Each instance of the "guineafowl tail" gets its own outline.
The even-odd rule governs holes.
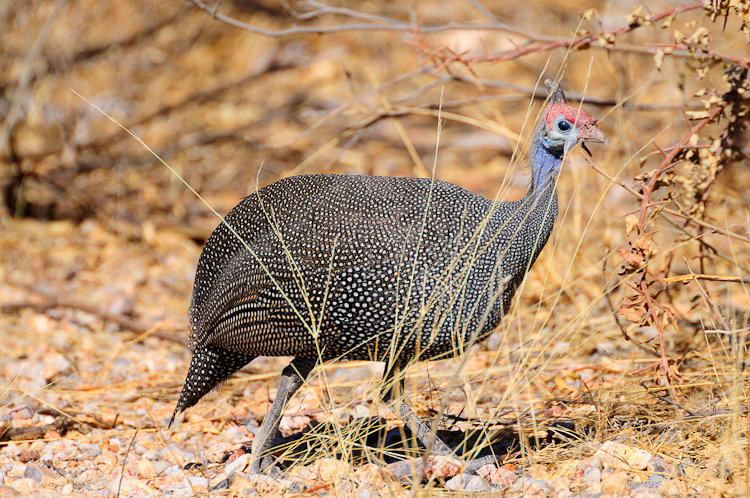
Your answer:
[[[177,414],[194,405],[205,395],[218,386],[231,375],[253,360],[255,356],[226,349],[208,346],[203,346],[196,349],[192,358],[184,385],[174,412],[170,420],[169,427]]]

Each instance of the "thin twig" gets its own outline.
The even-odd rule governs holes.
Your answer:
[[[739,240],[743,242],[750,243],[750,238],[728,231],[687,214],[668,208],[663,208],[661,212],[680,217],[695,225],[708,229],[720,234]],[[644,195],[625,185],[622,181],[611,176],[597,167],[596,165],[589,161],[589,166],[595,171],[609,180],[613,183],[621,187],[642,201],[644,199]]]
[[[683,258],[684,263],[691,272],[692,279],[696,284],[704,300],[711,310],[716,314],[725,330],[731,330],[731,329],[719,307],[715,302],[708,294],[704,288],[698,281],[695,274],[693,274],[688,262],[687,258]]]
[[[650,197],[656,187],[657,181],[660,175],[672,168],[677,164],[675,161],[679,154],[683,151],[683,147],[687,145],[692,137],[697,134],[723,111],[728,102],[724,101],[712,109],[708,116],[704,118],[695,126],[691,126],[689,131],[686,135],[666,156],[659,167],[653,173],[644,190],[641,204],[638,228],[640,234],[645,230],[646,215],[650,201]]]
[[[711,329],[704,329],[703,331],[706,333],[713,333],[727,335],[737,335],[737,334],[746,332],[750,331],[750,328],[742,328],[740,329],[731,330]]]
[[[666,378],[670,393],[675,401],[680,400],[671,384],[670,375],[670,369],[667,357],[664,339],[664,332],[659,319],[656,308],[652,299],[645,279],[642,279],[640,283],[640,289],[643,296],[644,296],[647,307],[647,312],[651,314],[652,321],[657,330],[661,356],[661,362]]]
[[[492,53],[471,60],[482,62],[493,62],[515,52],[517,57],[538,51],[546,51],[558,48],[573,49],[596,48],[608,50],[618,50],[614,45],[598,46],[597,41],[602,34],[615,36],[632,31],[643,25],[632,23],[617,29],[574,38],[547,35],[497,21],[493,15],[473,1],[468,0],[494,21],[489,23],[450,23],[438,25],[418,25],[393,18],[366,13],[347,8],[332,7],[313,1],[306,2],[317,9],[306,13],[293,13],[296,18],[307,20],[327,15],[337,15],[364,22],[322,26],[295,26],[279,30],[261,28],[216,12],[200,0],[186,0],[216,20],[234,27],[265,36],[278,37],[304,33],[313,33],[317,34],[346,31],[378,30],[395,31],[411,31],[419,33],[433,33],[464,30],[479,31],[501,31],[513,33],[524,37],[531,41],[525,46],[510,52]],[[655,14],[651,18],[652,24],[662,19],[692,10],[702,8],[704,2],[693,2]],[[652,55],[659,47],[628,46],[623,48]],[[528,44],[540,42],[547,44],[529,47]],[[706,54],[706,56],[720,56],[720,54]],[[689,55],[691,46],[684,50]],[[746,59],[741,59],[741,63],[747,63]]]
[[[654,356],[659,357],[658,353],[644,345],[633,336],[629,335],[626,329],[620,320],[611,298],[610,291],[605,288],[604,293],[605,299],[612,313],[612,315],[616,324],[620,330],[624,338],[634,344],[640,349],[646,353]],[[607,258],[606,255],[603,259],[602,274],[602,278],[604,281],[607,267]]]
[[[665,278],[664,281],[668,283],[677,282],[686,282],[696,280],[718,281],[723,282],[741,283],[750,284],[750,277],[728,276],[701,274],[687,274],[685,275],[681,275]]]
[[[654,392],[645,385],[643,381],[639,380],[640,385],[645,389],[647,393],[653,396],[659,400],[665,402],[674,406],[686,412],[691,416],[698,416],[696,413],[688,409],[678,402],[668,398],[661,396]],[[669,385],[670,390],[673,388]]]
[[[119,498],[120,494],[122,481],[124,476],[124,472],[127,460],[128,455],[133,445],[135,439],[138,433],[139,429],[137,428],[134,434],[126,451],[123,462],[121,470],[121,475],[119,481],[117,490],[116,497]]]

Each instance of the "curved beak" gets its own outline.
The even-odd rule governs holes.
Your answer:
[[[593,126],[585,135],[579,139],[585,143],[590,142],[603,143],[608,146],[608,139],[604,133],[597,126]]]
[[[590,156],[593,156],[589,150],[586,146],[586,142],[603,143],[609,145],[608,139],[604,132],[596,126],[592,126],[584,135],[579,138],[583,150]]]

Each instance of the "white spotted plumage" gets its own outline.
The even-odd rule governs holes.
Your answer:
[[[404,363],[417,355],[424,360],[463,350],[471,341],[483,339],[500,323],[519,284],[550,236],[557,214],[557,195],[554,180],[565,150],[547,150],[541,138],[550,117],[544,115],[535,133],[531,154],[532,184],[528,194],[520,201],[497,203],[448,183],[424,179],[337,175],[298,176],[280,180],[243,199],[224,219],[244,241],[240,241],[224,224],[218,226],[205,245],[198,266],[191,305],[189,347],[195,351],[176,412],[193,405],[214,386],[257,356],[294,356],[315,362],[336,359],[383,360],[395,354]],[[565,102],[551,99],[548,110]],[[547,171],[537,176],[535,168]]]

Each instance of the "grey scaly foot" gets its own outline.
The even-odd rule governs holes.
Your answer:
[[[296,391],[300,388],[307,376],[316,364],[316,358],[307,358],[297,357],[283,370],[276,396],[260,428],[256,431],[252,446],[250,471],[250,475],[257,475],[264,471],[269,472],[272,468],[271,456],[263,455],[270,447],[278,433],[278,427],[285,407]]]
[[[464,472],[469,474],[476,475],[476,471],[483,466],[489,464],[493,464],[497,461],[493,455],[489,455],[471,460],[465,460],[455,457],[454,451],[435,434],[433,437],[431,427],[421,420],[406,403],[401,401],[398,413],[400,417],[426,448],[430,448],[430,443],[432,443],[430,454],[441,456],[448,456],[456,458],[464,463]]]

